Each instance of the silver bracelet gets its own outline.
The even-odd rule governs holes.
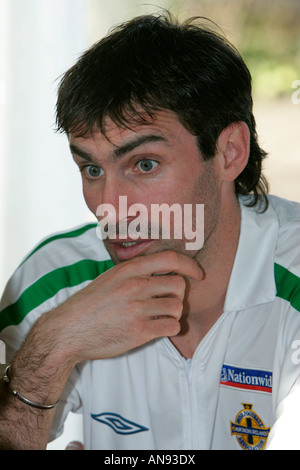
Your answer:
[[[20,394],[17,390],[9,388],[12,394],[18,398],[23,402],[28,405],[35,408],[40,409],[46,410],[51,409],[57,406],[60,400],[58,400],[55,404],[47,405],[39,404],[31,401],[26,398]],[[2,379],[5,384],[9,384],[10,383],[10,379],[8,373],[11,366],[12,365],[8,365],[6,368],[2,377]]]

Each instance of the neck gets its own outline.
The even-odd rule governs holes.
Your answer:
[[[217,226],[205,244],[205,246],[197,256],[197,260],[202,267],[204,272],[204,279],[200,281],[188,281],[184,309],[181,322],[182,326],[181,332],[176,338],[172,338],[173,343],[185,357],[191,357],[199,343],[218,319],[222,315],[229,281],[237,249],[239,237],[241,215],[238,201],[235,199],[231,204],[227,206],[231,209],[226,211],[226,207],[221,208]]]

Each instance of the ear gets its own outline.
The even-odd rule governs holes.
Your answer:
[[[222,130],[217,142],[217,150],[216,157],[220,176],[223,181],[234,181],[246,166],[248,161],[250,148],[250,132],[248,126],[243,122],[236,122]]]

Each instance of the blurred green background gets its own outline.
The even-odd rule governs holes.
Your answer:
[[[291,83],[300,78],[300,0],[210,0],[204,1],[192,0],[189,2],[193,8],[211,16],[222,28],[242,54],[251,71],[253,79],[253,90],[256,95],[268,98],[291,93]]]
[[[272,98],[286,94],[291,92],[291,83],[300,78],[300,0],[158,0],[154,1],[128,0],[89,0],[88,5],[88,27],[91,37],[91,42],[98,40],[107,25],[107,29],[124,20],[140,14],[156,12],[161,8],[166,8],[179,18],[184,19],[191,16],[203,16],[215,22],[221,29],[226,36],[238,49],[242,54],[252,73],[254,93],[261,97]]]

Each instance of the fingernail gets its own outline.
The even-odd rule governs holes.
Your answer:
[[[84,447],[82,443],[78,441],[73,441],[71,442],[67,445],[66,450],[84,450]]]

